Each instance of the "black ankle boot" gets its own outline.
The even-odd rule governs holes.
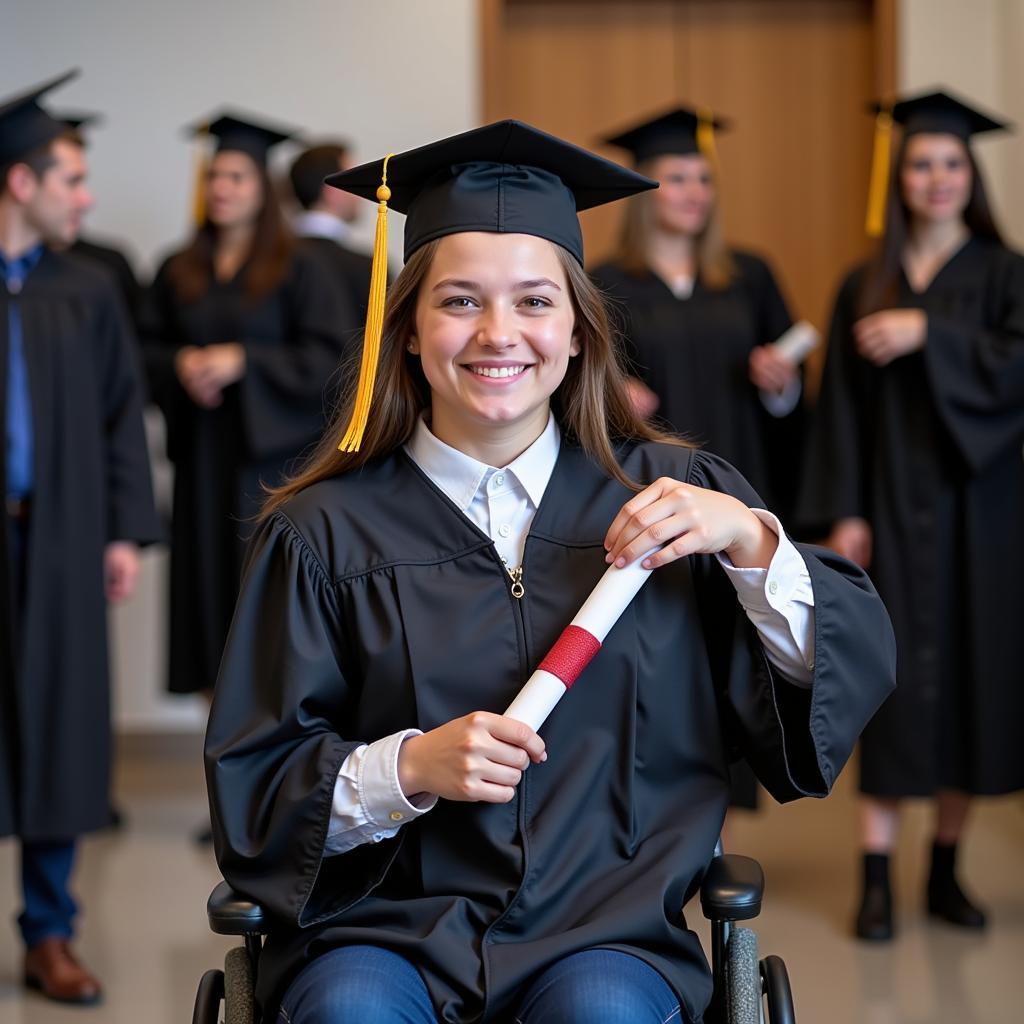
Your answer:
[[[894,934],[891,888],[889,878],[889,858],[887,854],[865,853],[863,861],[864,882],[861,901],[855,923],[855,935],[862,940],[879,942],[891,940]]]
[[[971,902],[960,887],[955,876],[956,844],[946,845],[935,842],[932,848],[932,860],[927,889],[928,910],[930,915],[964,928],[979,930],[986,926],[986,916],[983,910]]]

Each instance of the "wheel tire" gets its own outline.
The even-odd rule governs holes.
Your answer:
[[[761,976],[768,1009],[767,1024],[795,1024],[795,1008],[787,970],[783,961],[778,956],[768,956],[761,963]]]
[[[759,966],[756,934],[750,929],[734,927],[727,945],[725,970],[726,992],[725,996],[727,1024],[761,1024],[762,1019],[761,980]]]
[[[224,1024],[254,1024],[255,1014],[254,978],[252,964],[246,947],[240,946],[230,949],[225,957],[224,980]]]

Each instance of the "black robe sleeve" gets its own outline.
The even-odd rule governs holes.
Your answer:
[[[286,287],[290,336],[277,345],[249,344],[240,339],[246,350],[246,373],[239,383],[244,427],[249,452],[257,458],[284,452],[297,452],[320,434],[325,417],[325,394],[334,382],[346,349],[346,331],[356,320],[355,311],[348,307],[346,294],[333,283],[320,261],[311,253],[300,248],[294,253],[292,273]]]
[[[812,534],[824,534],[838,520],[849,517],[868,518],[869,503],[867,462],[872,453],[872,440],[868,433],[872,422],[871,409],[870,366],[854,352],[852,328],[857,316],[858,273],[853,273],[843,283],[835,303],[829,331],[827,353],[816,407],[804,454],[802,477],[796,515],[797,523]]]
[[[789,310],[777,281],[769,265],[762,259],[748,255],[743,262],[745,272],[752,287],[758,337],[757,344],[768,344],[778,339],[793,323]]]
[[[287,924],[306,926],[334,915],[362,898],[384,875],[399,849],[401,838],[366,844],[339,856],[323,857],[338,770],[359,742],[339,736],[335,728],[348,717],[353,694],[346,679],[345,625],[334,585],[286,516],[279,511],[265,523],[251,544],[237,606],[222,661],[206,737],[205,758],[217,857],[226,881]]]
[[[997,262],[997,272],[989,283],[993,296],[992,327],[982,328],[929,312],[926,343],[923,350],[927,375],[938,412],[964,458],[975,474],[980,474],[1011,445],[1020,445],[1024,432],[1024,258],[1005,250]]]
[[[130,540],[144,545],[160,539],[161,531],[154,503],[148,452],[143,423],[142,409],[144,389],[133,338],[121,297],[112,287],[103,291],[97,321],[101,363],[108,506],[108,540]]]
[[[809,689],[787,680],[768,662],[755,630],[736,600],[735,590],[715,558],[703,556],[694,560],[705,628],[726,733],[735,754],[745,757],[764,786],[780,803],[803,796],[825,796],[830,791],[866,724],[895,685],[895,641],[888,615],[865,572],[826,549],[799,544],[797,548],[808,567],[815,596],[815,641],[813,679]],[[700,452],[695,458],[688,483],[733,495],[750,507],[763,507],[758,496],[737,471],[715,456]]]

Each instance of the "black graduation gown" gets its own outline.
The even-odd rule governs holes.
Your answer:
[[[108,269],[113,275],[123,298],[132,323],[137,324],[142,298],[142,289],[128,260],[119,249],[103,244],[91,239],[79,238],[71,247],[71,252],[78,256],[92,260]]]
[[[715,452],[737,467],[785,521],[793,507],[802,440],[802,406],[781,419],[769,415],[749,377],[749,356],[754,347],[774,341],[793,324],[786,304],[768,263],[751,253],[732,252],[738,274],[728,288],[713,290],[696,281],[690,298],[678,299],[656,273],[632,274],[612,263],[599,267],[592,274],[620,312],[622,335],[630,368],[659,398],[656,418],[675,431]]]
[[[168,259],[159,270],[146,298],[142,334],[151,394],[166,418],[168,455],[175,468],[172,533],[169,689],[182,694],[212,688],[236,597],[245,537],[264,496],[261,484],[278,485],[297,457],[320,437],[337,380],[345,333],[355,319],[318,257],[302,244],[296,248],[283,284],[256,303],[245,295],[244,270],[230,282],[214,282],[200,301],[182,305],[168,278]],[[179,382],[172,365],[179,348],[234,341],[245,345],[246,376],[225,390],[221,406],[207,410],[193,403]]]
[[[106,543],[121,539],[145,544],[159,538],[141,411],[141,379],[135,346],[122,303],[108,274],[70,254],[46,253],[26,280],[18,298],[32,407],[35,483],[26,557],[26,592],[19,608],[18,663],[15,667],[7,530],[0,531],[0,833],[34,840],[65,839],[109,824],[110,723],[106,610],[102,557]],[[9,296],[0,288],[0,422],[5,422]],[[0,479],[7,476],[0,452]]]
[[[304,243],[319,255],[345,293],[348,304],[356,314],[357,322],[353,327],[360,329],[365,324],[372,269],[372,257],[349,249],[330,238],[315,236],[304,236]]]
[[[852,337],[864,271],[859,267],[844,281],[836,302],[815,427],[810,442],[800,509],[800,520],[823,533],[836,519],[859,515],[871,524],[875,538],[871,575],[890,612],[898,640],[900,685],[863,734],[862,787],[866,793],[887,796],[931,795],[937,788],[956,788],[979,794],[996,794],[1024,788],[1024,749],[1019,738],[1024,709],[1021,665],[1024,661],[1024,340],[1024,258],[994,243],[973,239],[957,252],[921,295],[902,282],[900,306],[923,308],[929,317],[925,348],[878,369],[856,355]]]
[[[680,908],[698,887],[720,831],[728,799],[728,758],[741,750],[778,800],[827,793],[865,722],[893,684],[893,645],[885,611],[864,574],[830,553],[803,547],[817,599],[817,650],[813,690],[774,677],[727,578],[713,558],[695,557],[658,570],[607,637],[603,649],[543,726],[549,759],[527,771],[511,804],[443,802],[388,840],[322,859],[337,769],[356,745],[414,725],[425,731],[476,709],[502,712],[605,571],[603,533],[630,493],[565,441],[524,548],[524,597],[517,601],[492,543],[401,453],[303,491],[266,522],[252,545],[207,732],[206,757],[217,857],[228,882],[266,905],[277,920],[260,963],[259,998],[271,1006],[302,962],[335,945],[368,941],[395,950],[417,964],[442,1021],[497,1020],[509,1012],[520,988],[543,967],[575,951],[599,946],[632,952],[660,971],[680,997],[688,1020],[701,1018],[712,984],[696,935],[680,925]],[[731,492],[754,507],[761,501],[737,471],[711,455],[649,443],[623,454],[625,471],[645,481],[666,475]]]

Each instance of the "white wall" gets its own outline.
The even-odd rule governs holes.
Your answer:
[[[358,156],[370,159],[467,129],[478,123],[477,0],[187,0],[2,0],[0,96],[15,93],[70,67],[82,67],[82,77],[51,96],[53,106],[101,111],[107,120],[90,134],[91,179],[98,202],[88,224],[93,233],[122,240],[143,268],[151,268],[158,255],[179,242],[187,228],[195,152],[181,128],[227,104],[297,126],[310,136],[340,134],[353,142]],[[126,729],[195,729],[203,722],[196,702],[173,700],[162,694],[166,644],[166,552],[148,551],[138,599],[113,614],[116,719]],[[396,216],[392,236],[400,253],[401,218]],[[358,226],[364,236],[373,232],[372,215]]]
[[[979,136],[974,147],[985,171],[999,219],[1014,245],[1024,245],[1024,192],[1020,187],[1024,170],[1024,67],[1020,58],[1024,48],[1024,0],[901,0],[899,7],[898,42],[898,77],[900,90],[917,91],[945,85],[999,117],[1013,122],[1018,126],[1014,135]]]

